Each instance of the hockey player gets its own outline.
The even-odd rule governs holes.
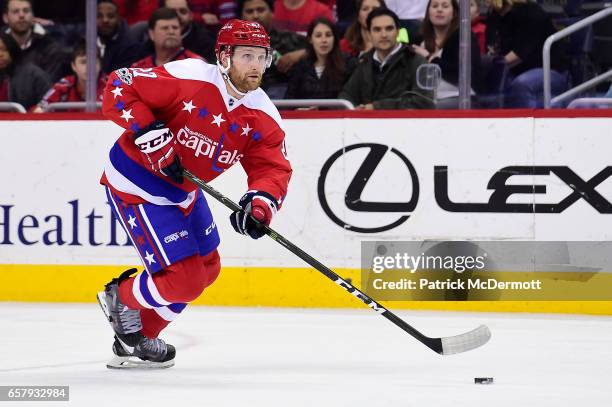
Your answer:
[[[107,366],[120,368],[139,367],[168,367],[174,364],[175,348],[158,338],[159,333],[192,301],[214,282],[220,271],[220,259],[216,249],[219,243],[218,231],[202,191],[183,179],[182,169],[186,168],[205,181],[211,181],[234,164],[240,162],[248,176],[248,192],[239,200],[243,210],[230,215],[231,224],[236,231],[256,239],[263,235],[258,223],[269,224],[284,199],[292,170],[286,156],[281,118],[271,101],[259,87],[264,70],[270,66],[272,55],[268,35],[260,24],[234,19],[224,25],[218,35],[215,49],[217,66],[195,59],[176,61],[154,68],[118,69],[111,74],[105,92],[102,110],[106,116],[124,128],[124,132],[111,149],[101,181],[116,215],[131,238],[146,270],[134,275],[135,269],[129,270],[107,284],[105,290],[98,294],[98,299],[115,332],[113,350],[117,357]]]

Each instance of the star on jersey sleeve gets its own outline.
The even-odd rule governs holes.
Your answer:
[[[128,130],[135,131],[145,127],[156,120],[153,111],[162,107],[166,109],[170,106],[182,104],[178,107],[190,112],[195,106],[177,99],[178,87],[175,83],[178,79],[170,75],[163,66],[154,68],[121,68],[111,73],[104,92],[103,105],[102,109],[105,116],[120,126]]]

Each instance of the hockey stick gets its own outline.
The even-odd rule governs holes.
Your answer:
[[[427,337],[393,313],[346,281],[330,269],[315,259],[268,226],[261,225],[266,234],[275,241],[280,244],[340,286],[375,311],[408,333],[435,352],[444,355],[460,353],[474,349],[483,345],[491,338],[489,327],[482,325],[471,331],[456,336],[437,338]],[[207,193],[233,211],[241,211],[241,207],[187,170],[183,170],[183,175],[193,183],[201,188]]]

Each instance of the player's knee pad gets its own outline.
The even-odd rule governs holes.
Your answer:
[[[167,272],[172,275],[170,287],[172,292],[172,297],[180,300],[180,302],[191,302],[200,296],[204,289],[214,282],[218,275],[220,270],[220,260],[216,250],[205,257],[197,255],[191,256],[171,265],[167,268]]]

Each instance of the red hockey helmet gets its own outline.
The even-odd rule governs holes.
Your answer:
[[[219,31],[215,48],[215,53],[219,61],[221,52],[226,47],[244,46],[261,47],[265,48],[269,54],[271,54],[270,39],[263,26],[257,22],[249,22],[244,20],[234,19],[225,24]]]

